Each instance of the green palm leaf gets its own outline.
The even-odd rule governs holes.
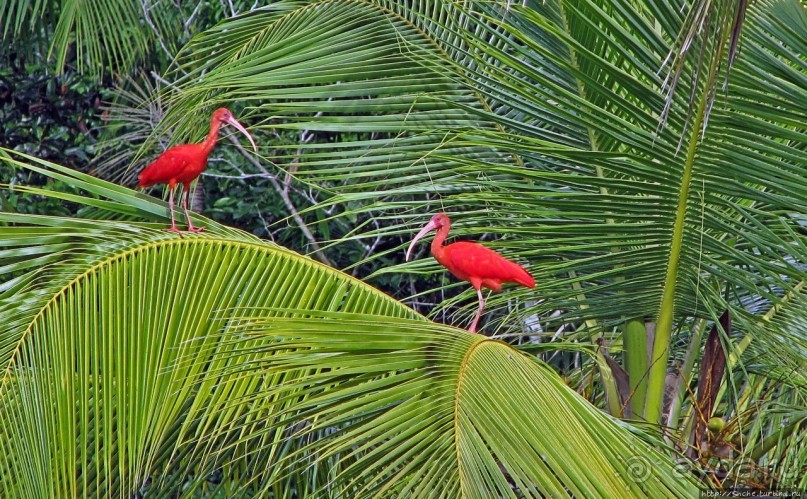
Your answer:
[[[692,482],[676,473],[671,462],[569,389],[553,371],[506,345],[445,326],[434,326],[398,302],[347,275],[292,252],[200,218],[209,231],[180,238],[162,231],[156,223],[21,216],[0,212],[1,278],[0,315],[5,326],[0,337],[0,490],[9,497],[157,494],[251,494],[271,491],[278,497],[357,491],[385,494],[392,490],[429,497],[432,486],[444,496],[559,493],[678,496],[695,494]],[[165,204],[53,164],[9,152],[1,160],[53,177],[87,192],[86,196],[27,189],[88,205],[95,213],[167,220]],[[649,472],[632,478],[630,464],[640,459]]]
[[[456,215],[458,236],[498,234],[490,246],[528,264],[540,284],[537,291],[515,290],[490,297],[490,308],[508,311],[489,326],[498,333],[521,334],[525,317],[541,317],[546,330],[571,322],[586,325],[591,335],[632,319],[657,322],[647,414],[652,422],[660,416],[665,372],[673,333],[695,316],[715,320],[729,308],[736,326],[765,339],[765,326],[744,305],[746,297],[759,297],[771,305],[803,281],[806,252],[797,214],[804,212],[807,187],[802,166],[807,135],[798,119],[807,98],[806,70],[799,51],[805,43],[803,26],[807,13],[801,3],[790,0],[769,0],[749,7],[742,43],[726,93],[713,99],[707,90],[723,76],[718,56],[705,71],[697,71],[698,59],[684,60],[684,70],[701,75],[691,82],[683,80],[667,103],[658,71],[686,20],[674,5],[649,2],[641,8],[630,2],[551,2],[503,12],[494,4],[429,2],[415,9],[398,2],[287,4],[227,21],[192,45],[181,60],[189,75],[175,97],[175,120],[203,105],[247,99],[258,127],[363,133],[357,140],[304,144],[300,154],[274,157],[281,166],[294,163],[297,177],[336,194],[326,202],[350,217],[360,213],[399,219],[390,232],[412,230],[413,212],[447,211]],[[471,291],[443,305],[470,312],[475,305]],[[418,262],[393,271],[443,271],[434,263]],[[363,19],[361,25],[342,22],[349,16]],[[713,42],[703,41],[704,50],[721,50]]]
[[[102,0],[89,2],[78,0],[57,1],[33,0],[8,0],[0,10],[0,23],[4,39],[14,37],[20,40],[35,40],[41,37],[48,39],[50,47],[47,56],[59,72],[68,63],[75,63],[79,70],[101,75],[105,72],[126,72],[161,45],[166,50],[175,43],[173,37],[167,37],[163,40],[160,35],[171,31],[181,25],[180,10],[167,2],[112,1]],[[36,54],[40,59],[44,54]]]
[[[250,397],[249,404],[262,409],[262,415],[249,420],[270,421],[270,414],[279,414],[273,426],[297,429],[294,438],[319,435],[314,442],[277,464],[290,467],[316,456],[311,466],[333,465],[332,479],[342,487],[338,493],[354,497],[499,497],[584,496],[588,497],[689,495],[694,492],[685,481],[670,478],[668,460],[644,445],[634,449],[628,442],[633,438],[626,426],[618,425],[571,390],[552,370],[504,343],[443,326],[338,313],[309,319],[244,317],[242,324],[227,333],[237,343],[259,341],[251,348],[259,355],[252,367],[268,376],[289,373],[291,381]],[[300,401],[284,413],[275,400],[285,401],[291,397]],[[568,454],[570,449],[586,453],[575,458]],[[518,392],[504,388],[512,384],[520,386]],[[245,372],[243,367],[236,365],[233,374]]]

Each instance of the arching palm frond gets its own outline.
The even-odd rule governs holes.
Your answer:
[[[99,81],[105,76],[124,75],[141,65],[152,65],[160,71],[171,62],[178,51],[201,27],[255,6],[254,2],[246,0],[235,0],[228,2],[174,2],[166,0],[93,0],[7,0],[0,7],[0,30],[4,43],[2,55],[14,54],[42,64],[58,73],[68,65],[83,73],[91,74]]]
[[[0,213],[0,322],[0,491],[10,497],[169,495],[252,495],[271,492],[276,497],[397,493],[424,496],[539,496],[550,492],[560,494],[679,497],[696,493],[691,479],[620,423],[588,404],[550,369],[506,344],[428,321],[400,303],[348,275],[277,246],[198,217],[207,232],[179,237],[162,231],[168,217],[166,205],[128,189],[7,150],[1,161],[49,176],[72,188],[70,194],[17,186],[29,192],[84,205],[86,218],[69,219]],[[156,222],[108,221],[112,215]]]
[[[290,381],[247,398],[257,414],[241,425],[227,426],[224,431],[253,435],[257,426],[271,420],[271,427],[286,430],[289,439],[309,442],[297,452],[286,455],[263,473],[270,476],[301,465],[330,466],[330,482],[337,484],[339,494],[355,497],[538,497],[685,496],[695,492],[681,468],[679,478],[671,477],[668,460],[644,444],[635,448],[627,426],[611,426],[612,421],[569,388],[551,369],[504,343],[445,326],[424,325],[419,321],[364,317],[353,314],[335,313],[309,318],[266,319],[247,315],[227,334],[238,345],[255,342],[244,350],[256,352],[256,360],[249,367],[233,366],[232,375],[244,375],[245,370],[256,370],[269,377],[288,372]],[[277,402],[296,397],[300,403],[283,412]],[[570,459],[568,449],[599,449]],[[513,382],[522,388],[516,392],[505,388]],[[316,493],[335,490],[323,485]]]

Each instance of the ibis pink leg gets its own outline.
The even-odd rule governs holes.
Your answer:
[[[482,293],[481,288],[477,288],[477,292],[479,300],[479,308],[477,313],[470,327],[469,326],[469,331],[475,333],[479,321],[484,310],[485,304],[484,298]]]
[[[169,204],[171,220],[172,224],[170,228],[164,229],[163,230],[171,232],[175,232],[181,235],[181,231],[177,227],[175,222],[174,207],[174,185],[169,185]]]
[[[188,232],[199,232],[204,231],[205,227],[196,228],[193,226],[188,207],[189,187],[190,186],[186,186],[183,190],[184,190],[183,195],[183,206],[188,224]]]

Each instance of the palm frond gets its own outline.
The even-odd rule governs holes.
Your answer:
[[[804,7],[793,0],[771,0],[748,6],[743,29],[743,45],[724,96],[703,92],[705,78],[719,78],[722,59],[714,59],[703,78],[678,83],[680,91],[666,101],[658,71],[686,20],[673,5],[650,2],[639,10],[630,2],[552,2],[503,12],[496,4],[432,2],[413,10],[406,3],[323,3],[316,9],[295,4],[227,22],[191,47],[182,60],[193,65],[214,49],[214,40],[227,48],[201,65],[176,96],[178,109],[198,107],[202,101],[249,100],[258,125],[368,134],[351,141],[311,143],[303,148],[296,175],[336,193],[326,204],[346,207],[345,216],[360,212],[400,219],[392,231],[404,231],[414,219],[412,212],[448,211],[456,216],[458,236],[500,235],[489,245],[528,264],[540,284],[536,292],[520,290],[492,296],[491,309],[508,311],[489,326],[495,332],[520,334],[525,317],[546,317],[547,330],[566,322],[596,324],[593,333],[630,319],[657,321],[651,420],[658,416],[671,336],[678,325],[695,316],[713,320],[730,308],[739,328],[754,329],[758,319],[744,309],[743,296],[759,296],[773,304],[803,279],[806,246],[796,214],[804,212],[807,187],[801,165],[807,137],[799,119],[807,93],[804,62],[798,55],[804,44]],[[445,306],[463,305],[468,314],[474,305],[470,292]],[[440,271],[436,265],[417,262],[399,270]],[[697,73],[697,60],[684,60],[684,70]],[[360,26],[343,22],[347,14],[363,20]],[[667,126],[659,129],[660,116],[666,115]],[[236,29],[248,22],[253,32]],[[533,305],[512,307],[513,300]],[[362,25],[377,27],[369,35]]]
[[[673,478],[677,472],[669,460],[645,444],[628,444],[636,436],[585,401],[547,367],[506,344],[452,328],[414,321],[336,313],[304,318],[265,319],[255,315],[243,315],[223,337],[239,355],[255,351],[255,360],[250,366],[236,365],[216,373],[210,384],[254,370],[269,378],[283,375],[286,382],[236,401],[227,393],[220,394],[223,412],[243,403],[253,408],[243,424],[226,426],[211,433],[255,434],[257,428],[286,432],[288,438],[311,442],[296,451],[281,457],[262,475],[273,476],[281,469],[330,467],[331,479],[313,494],[383,497],[391,496],[436,497],[648,496],[671,497],[695,493],[686,477]],[[502,388],[512,383],[520,385],[518,392]],[[251,447],[252,452],[261,453],[261,447]]]
[[[208,232],[180,237],[160,231],[158,223],[109,221],[103,213],[168,221],[164,203],[69,169],[5,150],[0,160],[56,179],[73,188],[67,193],[28,188],[30,192],[88,206],[91,218],[32,217],[0,212],[0,319],[6,324],[0,337],[0,491],[12,497],[197,493],[304,495],[332,492],[419,495],[516,495],[567,494],[679,497],[696,491],[692,478],[680,474],[670,458],[651,448],[625,427],[587,403],[548,368],[508,345],[448,327],[432,324],[402,304],[354,278],[285,249],[200,218]],[[224,475],[221,486],[211,483],[212,477]]]
[[[80,0],[8,0],[0,7],[0,27],[5,41],[14,37],[14,51],[31,52],[34,57],[59,72],[68,64],[75,67],[79,72],[92,74],[100,80],[103,75],[126,74],[146,60],[171,62],[183,43],[192,37],[200,16],[200,8],[210,21],[236,14],[233,10],[227,9],[224,3],[216,2],[207,5],[171,2],[164,0],[130,0],[118,1],[102,0],[87,2]],[[31,51],[33,45],[37,50]]]
[[[94,209],[160,219],[161,224],[0,214],[2,249],[0,311],[5,325],[0,338],[2,445],[3,495],[18,496],[107,494],[138,490],[148,477],[182,487],[190,478],[177,473],[187,463],[170,460],[183,435],[175,429],[198,393],[193,387],[199,373],[209,368],[210,359],[192,356],[226,324],[222,312],[241,307],[292,305],[324,310],[371,311],[393,317],[415,317],[412,311],[359,281],[273,244],[260,242],[253,236],[200,219],[209,228],[202,236],[178,238],[158,229],[167,222],[164,203],[71,170],[8,151],[3,161],[39,172],[89,192],[89,197],[28,189],[34,192],[88,205]],[[189,354],[195,361],[180,365],[175,361]]]

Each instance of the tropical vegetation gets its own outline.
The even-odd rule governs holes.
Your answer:
[[[56,70],[68,65],[94,79],[121,73],[108,129],[92,172],[113,182],[8,148],[0,159],[16,179],[38,179],[44,186],[14,184],[4,196],[23,196],[70,211],[32,215],[10,210],[0,213],[0,366],[0,488],[4,496],[397,497],[688,497],[705,487],[806,488],[807,228],[807,125],[807,8],[797,0],[698,2],[676,5],[622,0],[531,3],[350,1],[197,4],[175,9],[167,2],[17,2],[2,10],[4,33],[27,41],[14,52],[50,53]],[[206,232],[180,237],[161,231],[168,216],[166,203],[122,185],[166,145],[202,138],[211,110],[229,106],[257,138],[258,156],[225,139],[204,202],[212,215],[250,211],[239,195],[260,181],[282,219],[257,235],[297,234],[280,241],[315,258],[198,215]],[[526,265],[538,283],[537,289],[511,288],[491,296],[480,336],[461,330],[476,310],[475,292],[451,278],[423,250],[414,263],[402,262],[403,247],[414,229],[439,210],[451,214],[458,237],[477,240]]]

